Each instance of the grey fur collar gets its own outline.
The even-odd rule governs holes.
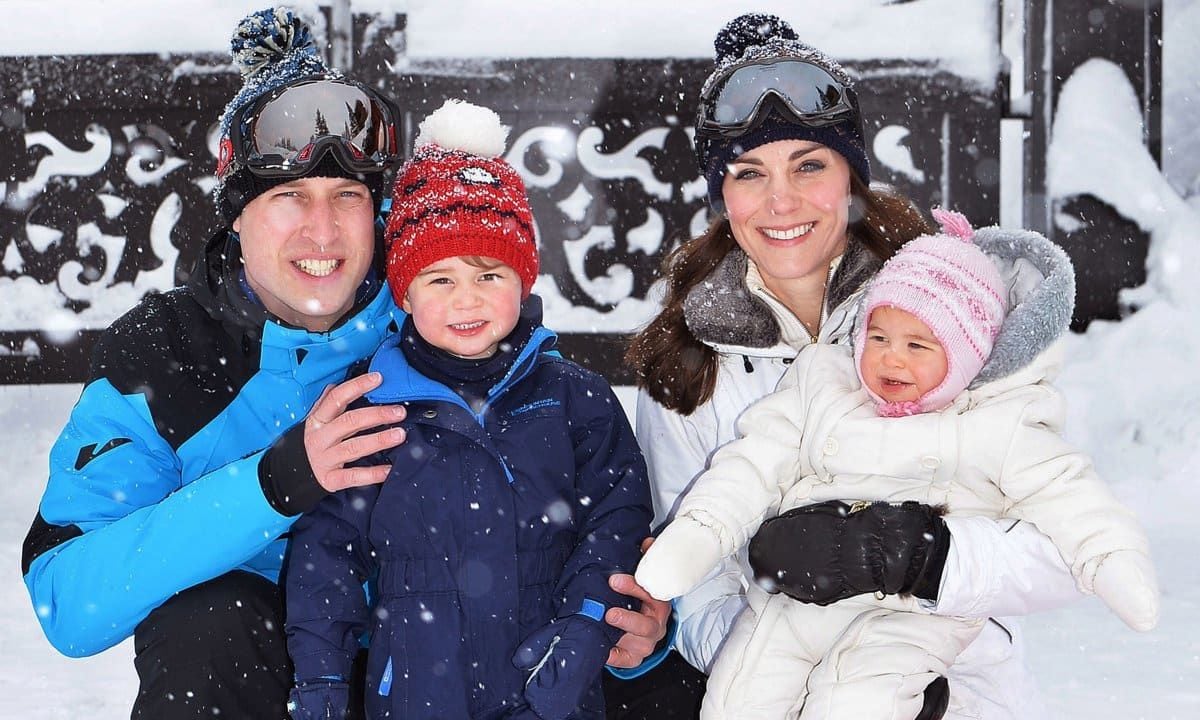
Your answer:
[[[975,240],[982,250],[995,261],[1009,290],[1009,312],[1001,327],[990,357],[970,387],[976,388],[985,383],[1005,377],[1025,367],[1067,331],[1073,314],[1075,297],[1075,272],[1069,257],[1060,247],[1036,232],[1002,229],[994,226],[976,230]]]
[[[705,343],[757,348],[771,348],[781,341],[780,329],[770,309],[747,289],[745,281],[749,257],[739,247],[735,247],[720,262],[711,274],[690,291],[683,304],[684,318],[689,329],[697,339]],[[826,306],[831,310],[843,302],[877,271],[882,262],[856,241],[851,239],[826,294]]]

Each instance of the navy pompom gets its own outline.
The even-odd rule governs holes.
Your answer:
[[[213,191],[214,197],[223,215],[231,222],[254,196],[279,180],[257,180],[248,174],[234,156],[231,140],[231,128],[238,111],[269,93],[311,77],[341,78],[341,74],[326,66],[308,23],[289,9],[280,7],[257,11],[245,17],[238,25],[231,38],[231,56],[242,77],[242,86],[226,107],[222,114],[219,127],[222,140],[222,156],[228,164]],[[231,183],[231,192],[226,186]]]
[[[714,42],[717,64],[730,59],[740,58],[748,48],[764,45],[772,39],[798,41],[798,36],[788,23],[775,15],[759,13],[749,13],[738,17],[728,23],[717,35]]]
[[[317,48],[308,25],[288,8],[275,8],[258,11],[244,18],[236,28],[231,39],[231,54],[243,77],[251,77],[269,65],[279,62],[287,55],[294,52],[308,56],[319,57]]]

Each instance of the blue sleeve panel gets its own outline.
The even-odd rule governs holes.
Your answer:
[[[97,653],[125,639],[148,613],[175,593],[242,565],[276,580],[284,545],[279,538],[295,519],[281,516],[266,502],[257,479],[259,451],[185,482],[184,462],[158,433],[143,395],[122,395],[103,377],[87,386],[50,454],[50,479],[39,510],[49,524],[76,526],[84,533],[44,552],[33,561],[24,577],[38,618],[49,641],[63,654],[76,657]]]
[[[607,609],[603,603],[590,598],[585,598],[580,608],[577,613],[585,616],[597,621],[603,620],[605,614]]]

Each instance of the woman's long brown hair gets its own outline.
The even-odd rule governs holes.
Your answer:
[[[727,219],[719,218],[701,235],[681,244],[664,259],[662,270],[666,284],[664,304],[659,314],[633,338],[625,354],[625,362],[635,371],[638,387],[645,389],[656,402],[680,414],[689,415],[711,398],[715,390],[719,361],[716,351],[694,337],[685,322],[683,304],[689,292],[712,273],[718,264],[736,245]],[[918,236],[932,231],[933,227],[906,196],[891,188],[869,188],[851,173],[851,192],[861,217],[849,224],[848,233],[879,259],[886,260],[904,243]]]

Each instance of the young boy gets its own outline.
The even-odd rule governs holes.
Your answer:
[[[654,596],[664,600],[688,592],[720,558],[741,549],[764,520],[780,511],[853,513],[871,502],[916,501],[962,515],[1004,516],[1030,521],[1055,542],[1084,592],[1095,592],[1132,628],[1149,631],[1157,621],[1159,597],[1146,539],[1131,512],[1120,505],[1094,473],[1089,460],[1061,439],[1062,401],[1048,384],[1058,365],[1055,351],[1019,358],[1037,333],[1062,332],[1053,318],[1069,318],[1071,295],[1031,290],[1019,312],[1008,313],[1007,288],[995,263],[972,242],[974,233],[961,215],[935,211],[944,233],[916,238],[888,261],[865,290],[852,346],[815,345],[803,350],[775,393],[753,406],[739,421],[740,439],[722,448],[682,501],[675,518],[649,550],[635,577]],[[792,718],[913,718],[922,707],[923,690],[949,667],[980,630],[983,620],[931,615],[902,581],[897,595],[853,595],[827,606],[800,603],[769,592],[779,575],[759,579],[767,588],[750,586],[748,610],[740,616],[714,663],[701,717]],[[992,248],[1008,253],[1015,267],[1032,255],[1059,257],[1064,275],[1070,271],[1064,253],[1034,233],[1010,233],[989,229]],[[792,538],[797,555],[837,552],[837,539]],[[786,577],[791,586],[835,584],[836,577]],[[1016,337],[996,338],[1011,318]],[[899,568],[899,575],[921,575],[922,567]],[[828,501],[859,498],[853,506]]]
[[[365,707],[368,718],[603,718],[600,671],[620,632],[602,620],[609,605],[632,607],[632,601],[608,588],[609,575],[633,570],[652,515],[645,465],[623,410],[605,380],[553,352],[555,335],[540,325],[540,301],[530,294],[539,267],[532,217],[521,178],[501,157],[507,131],[493,111],[452,100],[421,123],[414,156],[397,175],[386,233],[388,282],[395,299],[410,316],[370,361],[383,383],[367,397],[372,402],[405,404],[407,441],[386,455],[392,470],[384,484],[335,494],[295,524],[287,577],[287,636],[298,679],[292,694],[295,718],[341,717],[349,702],[347,680],[362,632],[370,631]],[[369,580],[373,596],[369,603],[362,584]]]

